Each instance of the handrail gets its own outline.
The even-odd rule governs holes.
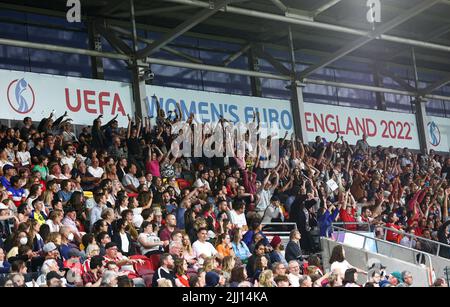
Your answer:
[[[270,225],[268,226],[275,225],[294,225],[296,229],[297,228],[297,224],[293,222],[272,222],[274,223],[270,222],[272,223],[261,223],[262,226],[265,226]]]
[[[435,245],[437,245],[437,250],[435,255],[434,253],[431,255],[439,256],[439,253],[441,249],[441,247],[446,247],[450,249],[450,245],[437,241],[432,240],[418,236],[404,232],[397,230],[396,229],[384,226],[377,226],[377,228],[381,228],[385,230],[387,230],[384,235],[386,242],[387,231],[389,231],[409,237],[415,239],[419,241],[424,241],[429,242]],[[412,239],[409,246],[412,247],[412,241],[413,243]],[[447,259],[449,258],[444,258]]]
[[[428,269],[429,269],[431,273],[433,269],[432,265],[432,261],[431,254],[417,250],[398,244],[383,240],[375,237],[371,237],[361,233],[353,231],[347,230],[347,229],[335,226],[332,226],[332,227],[334,233],[334,229],[346,232],[363,237],[364,237],[363,248],[364,250],[365,248],[365,244],[367,239],[373,240],[379,242],[397,247],[406,250],[410,251],[414,253],[418,253],[422,255],[423,257],[427,257],[429,261],[429,264]],[[419,262],[415,257],[417,263],[415,264],[420,264],[420,260]],[[429,281],[429,282],[431,286],[431,281]]]
[[[260,225],[264,228],[266,226],[294,226],[292,230],[297,229],[297,224],[292,222],[285,223],[281,222],[276,222],[272,223],[263,223]],[[281,236],[289,236],[291,231],[279,231],[273,230],[275,231],[269,231],[263,230],[263,233],[266,234],[272,235],[273,234],[277,234]]]
[[[327,228],[326,232],[327,238],[328,236],[329,230],[335,225],[359,225],[367,225],[367,230],[370,231],[371,224],[368,222],[334,222]]]

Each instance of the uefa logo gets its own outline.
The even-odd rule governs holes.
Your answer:
[[[18,113],[23,114],[29,113],[33,109],[35,102],[35,94],[33,89],[23,77],[22,79],[17,79],[11,82],[8,87],[7,94],[8,101],[12,109]]]
[[[439,145],[441,140],[441,136],[440,131],[437,125],[434,121],[432,121],[428,123],[428,130],[430,138],[430,144],[436,147],[437,146]]]

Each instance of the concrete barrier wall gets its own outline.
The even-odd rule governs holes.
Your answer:
[[[430,260],[428,256],[420,257],[425,254],[419,251],[412,251],[405,249],[400,246],[396,246],[386,242],[376,241],[378,254],[381,254],[399,259],[408,262],[416,264],[424,263],[428,266],[430,266]],[[450,260],[436,255],[426,254],[430,256],[431,260],[431,265],[433,268],[436,277],[445,277],[445,273],[444,270],[446,267],[450,267]],[[420,261],[423,260],[424,262]]]
[[[386,268],[386,272],[391,273],[395,271],[401,272],[405,270],[409,271],[412,273],[414,280],[413,286],[420,287],[426,287],[430,286],[429,275],[429,270],[425,265],[421,265],[399,259],[396,257],[384,255],[383,254],[370,252],[363,249],[358,249],[344,244],[344,248],[346,253],[346,260],[352,265],[366,271],[368,269],[367,264],[370,259],[378,259]],[[327,238],[321,238],[321,242],[323,250],[322,254],[324,265],[324,269],[329,272],[330,269],[329,258],[334,247],[341,244]],[[365,275],[359,274],[358,282],[362,284],[366,282],[367,278]],[[391,253],[394,253],[392,249]]]

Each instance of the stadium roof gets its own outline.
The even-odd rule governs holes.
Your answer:
[[[266,51],[268,49],[289,51],[289,27],[292,34],[294,49],[301,54],[312,56],[307,69],[297,72],[297,79],[308,78],[321,68],[331,66],[339,59],[346,59],[351,67],[353,63],[364,63],[375,66],[379,73],[394,80],[403,90],[412,92],[416,90],[414,83],[397,76],[391,67],[412,67],[412,46],[416,58],[418,71],[431,73],[437,79],[419,90],[422,95],[429,94],[450,82],[450,0],[381,0],[381,22],[373,24],[367,21],[366,16],[369,9],[366,5],[367,0],[212,0],[208,1],[194,0],[134,0],[137,28],[163,33],[158,40],[139,39],[148,45],[136,52],[139,58],[150,57],[161,49],[177,55],[192,66],[204,63],[170,46],[175,38],[184,35],[240,44],[242,48],[229,51],[231,55],[223,62],[214,65],[225,67],[252,47],[257,56],[269,62],[276,71],[276,75],[284,76],[287,81],[291,73],[289,54],[276,56]],[[122,39],[131,37],[130,1],[118,0],[81,0],[83,18],[101,20],[100,33],[116,48],[119,58],[132,53],[129,41]],[[61,17],[66,15],[66,0],[46,0],[34,1],[0,0],[0,8]]]

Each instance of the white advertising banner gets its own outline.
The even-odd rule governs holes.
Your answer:
[[[102,114],[104,124],[116,115],[120,126],[127,127],[127,114],[133,114],[131,85],[126,83],[14,71],[0,70],[0,118],[21,120],[27,116],[31,117],[35,122],[47,117],[53,109],[58,117],[66,111],[75,124],[92,125],[93,120]],[[289,101],[285,100],[233,95],[172,88],[148,85],[146,89],[148,95],[145,99],[146,113],[150,116],[156,117],[156,102],[168,113],[174,111],[178,102],[185,120],[192,112],[199,122],[216,122],[222,117],[233,122],[248,123],[252,121],[254,112],[259,112],[261,121],[271,128],[272,135],[284,136],[284,132],[293,133],[294,125]],[[317,135],[329,141],[335,141],[337,131],[350,144],[355,144],[365,132],[368,136],[368,143],[372,146],[380,145],[384,146],[405,147],[416,149],[420,148],[415,116],[410,114],[362,109],[320,104],[305,103],[305,123],[309,142],[313,142]],[[427,121],[431,147],[437,151],[448,152],[450,143],[450,122],[449,118],[429,117]],[[151,98],[154,93],[158,99]]]
[[[449,147],[450,143],[450,118],[427,116],[427,131],[429,135],[430,149],[441,152],[448,152],[450,151]]]
[[[14,71],[0,70],[0,118],[20,120],[28,116],[34,121],[39,121],[44,117],[48,117],[53,109],[56,117],[63,115],[66,110],[69,118],[73,118],[73,124],[92,125],[94,119],[102,113],[103,117],[102,123],[104,124],[116,115],[120,126],[126,127],[128,122],[126,114],[132,114],[131,100],[132,94],[130,85],[125,83],[70,77]]]
[[[305,122],[309,140],[311,143],[317,135],[324,137],[328,141],[334,141],[336,138],[336,133],[339,132],[349,144],[355,144],[361,138],[364,133],[368,136],[367,140],[370,146],[375,146],[380,145],[384,147],[392,146],[401,148],[406,147],[410,149],[420,149],[419,139],[416,125],[415,116],[412,114],[398,113],[336,106],[305,103]]]
[[[279,135],[283,136],[286,131],[292,133],[294,125],[289,101],[254,97],[233,95],[198,91],[155,86],[148,86],[146,90],[148,95],[146,102],[147,110],[149,116],[156,117],[157,108],[156,99],[167,115],[169,111],[173,112],[176,108],[178,102],[183,114],[183,119],[187,119],[190,113],[194,114],[196,119],[200,122],[217,122],[221,117],[232,122],[239,123],[248,123],[253,121],[254,112],[260,112],[261,123],[267,123],[267,127],[273,127],[273,135]],[[157,99],[151,97],[154,93]]]
[[[329,141],[335,141],[337,131],[351,144],[355,144],[360,139],[365,132],[368,136],[368,143],[372,146],[380,145],[384,146],[405,147],[416,149],[420,148],[414,114],[398,113],[361,109],[319,104],[305,103],[305,120],[308,138],[308,142],[313,142],[316,136],[320,136]],[[247,123],[253,120],[253,111],[260,111],[261,122],[267,122],[272,126],[280,128],[279,136],[283,136],[285,131],[292,132],[294,128],[290,106],[290,102],[285,100],[268,99],[188,90],[153,86],[147,86],[147,111],[150,116],[156,116],[156,99],[149,96],[155,94],[160,105],[166,112],[176,110],[176,103],[180,104],[185,119],[191,112],[195,114],[197,119],[205,122],[216,121],[222,116],[230,121]]]

